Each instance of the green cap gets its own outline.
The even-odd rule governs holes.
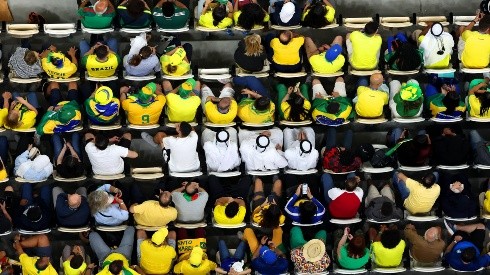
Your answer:
[[[153,96],[157,89],[157,85],[155,83],[151,82],[145,86],[138,92],[137,96],[140,100],[145,102],[150,100]]]
[[[195,87],[196,86],[196,82],[194,79],[190,78],[180,85],[179,90],[179,95],[183,98],[187,98],[192,91]]]
[[[486,80],[482,79],[475,79],[471,81],[469,85],[469,90],[470,90],[476,86],[484,82]],[[490,90],[488,87],[487,90]]]

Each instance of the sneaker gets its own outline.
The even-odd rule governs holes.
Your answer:
[[[451,222],[446,219],[444,219],[444,223],[446,228],[451,236],[452,235],[453,235],[456,230],[455,227],[455,225]]]
[[[219,82],[222,84],[227,84],[231,82],[233,80],[230,78],[226,78],[224,79],[218,79],[218,83]]]
[[[487,73],[483,73],[483,77],[486,78],[490,78],[490,73],[486,72]]]
[[[151,146],[155,148],[159,145],[155,143],[152,136],[146,132],[142,132],[141,134],[141,138],[145,141]]]
[[[238,231],[237,234],[238,239],[243,240],[244,235],[242,231]]]

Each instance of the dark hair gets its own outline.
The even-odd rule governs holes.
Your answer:
[[[327,113],[331,114],[335,114],[340,111],[340,103],[333,101],[331,102],[329,102],[326,109]]]
[[[488,15],[484,15],[483,18],[480,19],[478,29],[481,32],[487,31],[490,27],[490,16]]]
[[[98,59],[102,59],[106,58],[109,53],[107,46],[102,45],[102,46],[97,47],[94,51],[95,54]]]
[[[95,147],[100,150],[105,150],[109,144],[109,140],[105,135],[101,134],[97,134],[95,137]]]
[[[324,4],[319,1],[314,2],[309,8],[309,12],[308,13],[305,17],[303,21],[303,26],[307,27],[316,28],[321,28],[325,26],[329,23],[325,17],[327,11]]]
[[[80,160],[70,155],[63,157],[63,159],[61,165],[68,169],[69,171],[69,175],[59,175],[64,177],[66,176],[77,177],[82,175],[84,171],[83,166],[80,161]]]
[[[293,93],[287,101],[289,103],[290,107],[289,118],[288,120],[297,122],[302,121],[309,118],[309,112],[304,107],[304,103],[305,99],[295,93]]]
[[[281,44],[285,45],[289,44],[289,43],[292,39],[293,38],[291,34],[291,31],[288,30],[284,30],[279,33],[279,40]],[[281,37],[282,37],[281,35],[283,34],[287,34],[287,38],[286,40],[282,40]]]
[[[24,57],[24,61],[25,61],[27,65],[31,66],[35,64],[38,60],[37,55],[36,57],[35,51],[27,50],[25,53]]]
[[[78,255],[74,255],[72,259],[70,261],[70,267],[74,269],[77,269],[83,264],[84,260],[82,256],[77,254]]]
[[[40,258],[36,261],[35,265],[36,269],[40,271],[42,271],[46,269],[49,265],[49,261],[45,263],[42,266],[40,262],[41,262],[41,258]]]
[[[365,250],[366,246],[365,239],[362,235],[354,235],[352,239],[348,242],[347,248],[348,256],[351,258],[360,258],[365,255]]]
[[[455,91],[451,91],[446,94],[446,95],[442,100],[443,105],[446,107],[446,111],[443,112],[444,114],[451,115],[459,105],[460,101],[460,99],[459,94]]]
[[[411,110],[418,110],[422,104],[423,102],[423,97],[421,97],[414,101],[403,100],[402,103],[404,110],[405,111],[407,112]]]
[[[490,108],[490,93],[488,92],[484,92],[486,93],[475,93],[475,96],[478,98],[481,105],[480,108],[480,116],[483,116],[488,113],[488,112]]]
[[[159,196],[159,205],[162,207],[168,207],[172,202],[172,196],[169,197],[169,199],[168,203],[163,203],[162,200],[163,193],[162,192]]]
[[[310,200],[306,200],[299,205],[299,211],[300,215],[301,223],[306,224],[310,224],[317,211],[317,206]]]
[[[265,17],[265,13],[263,9],[258,4],[254,3],[248,3],[242,7],[240,16],[238,18],[237,25],[247,30],[251,30],[256,25],[264,24],[263,23]]]
[[[192,130],[192,126],[187,122],[181,122],[180,125],[180,130],[181,134],[183,137],[187,137],[191,132]]]
[[[165,17],[171,17],[175,12],[175,7],[173,3],[171,2],[163,2],[162,7],[161,5],[162,12]]]
[[[415,145],[420,147],[424,147],[428,145],[428,139],[426,135],[420,135],[420,134],[416,136],[413,139]]]
[[[126,6],[128,14],[132,17],[134,18],[138,18],[140,16],[144,14],[145,8],[144,2],[141,0],[129,0]]]
[[[346,149],[342,151],[340,151],[339,156],[339,161],[341,165],[348,165],[352,164],[355,159],[354,151],[353,153],[352,150]]]
[[[364,28],[364,33],[368,35],[372,35],[375,34],[379,27],[379,23],[374,21],[371,21],[366,24]]]
[[[270,105],[270,99],[262,96],[261,98],[255,99],[254,104],[255,109],[259,110],[260,111],[264,111],[268,109],[269,109]]]
[[[185,184],[184,192],[188,194],[190,196],[192,196],[198,193],[198,188],[195,188],[190,194],[187,190],[187,188],[192,182],[193,181],[188,181],[186,185]]]
[[[213,21],[213,25],[216,26],[227,16],[226,6],[224,5],[220,5],[216,7],[215,7],[212,12]]]
[[[129,65],[134,66],[138,66],[144,58],[145,59],[146,59],[152,55],[152,50],[149,46],[145,46],[140,49],[139,54],[134,54],[128,62]]]
[[[381,214],[386,217],[391,216],[393,212],[393,207],[391,202],[386,201],[382,203],[381,210]]]
[[[461,260],[465,263],[470,263],[475,260],[476,256],[476,249],[473,247],[467,247],[461,251]]]
[[[422,180],[421,184],[428,189],[431,188],[436,181],[436,178],[434,174],[432,173],[430,173],[426,175],[422,178]]]
[[[266,228],[275,228],[279,226],[280,224],[280,218],[282,214],[281,211],[280,207],[276,204],[270,204],[269,207],[262,211],[262,219],[260,223],[260,226]]]
[[[399,231],[395,229],[391,229],[389,230],[385,230],[381,235],[380,241],[381,241],[382,246],[388,249],[392,249],[394,248],[400,243],[401,239],[401,235]]]
[[[345,190],[350,192],[355,190],[357,188],[358,184],[357,179],[354,177],[350,177],[352,178],[347,178],[345,181]]]
[[[237,215],[237,214],[239,210],[239,204],[237,202],[233,201],[229,203],[225,206],[225,214],[228,218],[232,218]]]
[[[417,46],[409,42],[405,42],[398,46],[394,53],[390,58],[388,62],[389,67],[392,68],[393,64],[397,65],[398,70],[402,71],[406,71],[415,70],[421,66],[422,60],[419,53]]]
[[[123,261],[121,260],[113,260],[109,265],[109,270],[111,274],[117,275],[122,271],[123,267]]]

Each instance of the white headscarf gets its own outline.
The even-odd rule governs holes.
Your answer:
[[[423,49],[424,53],[424,63],[426,67],[441,61],[442,60],[452,53],[452,49],[454,45],[454,41],[452,36],[448,32],[443,31],[441,23],[434,23],[431,28],[424,37],[419,47]],[[445,50],[443,55],[436,54],[441,50],[443,45]],[[433,33],[437,34],[442,33],[437,38]]]

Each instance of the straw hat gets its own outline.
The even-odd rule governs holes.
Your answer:
[[[306,261],[311,262],[316,262],[322,259],[326,251],[325,245],[321,240],[317,239],[312,239],[305,244],[302,249],[303,256]]]

